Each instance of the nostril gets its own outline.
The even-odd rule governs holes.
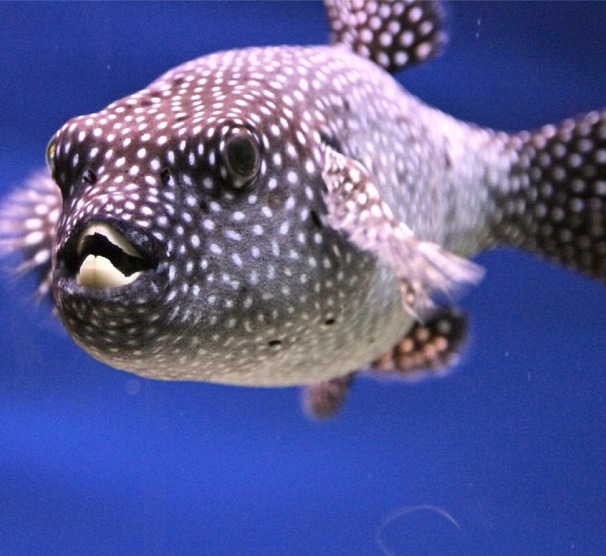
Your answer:
[[[318,228],[323,228],[321,219],[317,213],[313,210],[311,210],[310,213],[310,217],[314,225]]]
[[[170,170],[167,168],[163,168],[160,173],[160,178],[163,185],[165,186],[169,185],[172,176]]]
[[[92,170],[88,169],[86,170],[85,170],[82,178],[84,182],[88,184],[93,185],[97,182],[97,176]]]

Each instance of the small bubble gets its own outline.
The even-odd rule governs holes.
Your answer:
[[[141,380],[132,378],[125,381],[125,389],[126,393],[132,396],[138,395],[141,389]]]

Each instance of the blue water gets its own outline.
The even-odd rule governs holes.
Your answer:
[[[329,423],[308,422],[300,412],[298,389],[258,390],[202,384],[152,382],[107,368],[77,349],[46,309],[37,310],[29,303],[27,285],[8,285],[0,290],[0,555],[73,555],[375,555],[388,554],[519,555],[606,554],[606,287],[519,253],[499,251],[477,258],[489,271],[484,282],[460,302],[471,315],[471,341],[460,367],[448,378],[415,386],[359,380],[341,414]],[[8,191],[42,162],[47,139],[68,117],[95,110],[139,88],[175,64],[217,49],[251,45],[325,42],[327,27],[320,2],[52,3],[1,2],[0,7],[0,194]],[[448,5],[450,41],[444,56],[404,73],[401,79],[412,92],[458,117],[505,129],[533,127],[606,104],[606,3],[505,3],[455,2]]]

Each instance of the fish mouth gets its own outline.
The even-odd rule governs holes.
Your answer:
[[[154,253],[153,245],[146,234],[138,233],[132,230],[119,230],[116,225],[104,222],[94,222],[86,225],[68,241],[58,255],[58,262],[64,270],[65,277],[71,282],[75,280],[77,286],[94,290],[105,290],[125,287],[135,282],[144,274],[157,268],[158,260]]]

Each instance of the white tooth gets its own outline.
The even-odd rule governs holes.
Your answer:
[[[77,250],[78,255],[82,254],[83,243],[86,238],[97,233],[106,237],[109,241],[123,250],[128,255],[141,258],[141,256],[137,251],[126,239],[126,238],[111,227],[103,223],[97,223],[87,226],[81,235],[78,241]]]
[[[127,277],[111,263],[107,258],[100,256],[88,255],[83,262],[77,276],[77,283],[84,286],[96,289],[103,289],[124,286],[131,283],[138,278],[141,272],[136,272]]]

